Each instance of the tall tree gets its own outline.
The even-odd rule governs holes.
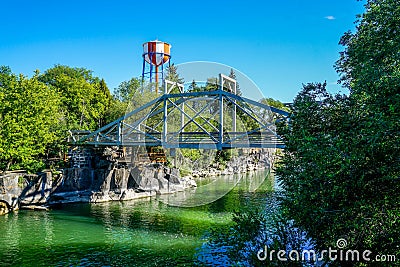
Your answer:
[[[354,140],[352,155],[357,155],[360,161],[357,165],[360,179],[368,186],[370,197],[364,199],[372,202],[364,213],[374,225],[369,229],[368,244],[387,250],[400,247],[399,240],[396,236],[400,236],[400,201],[399,190],[400,164],[398,164],[400,157],[400,38],[400,6],[397,0],[369,0],[366,5],[366,12],[359,18],[357,30],[354,34],[348,32],[342,38],[340,43],[346,47],[336,65],[338,70],[342,74],[341,81],[351,90],[352,108],[352,115],[354,119],[354,124],[358,130],[357,136]]]
[[[183,78],[181,78],[178,72],[178,67],[173,64],[167,68],[166,73],[165,79],[166,79],[173,82],[181,84],[185,84],[183,83],[185,82]],[[179,88],[175,87],[169,92],[172,93],[180,93],[180,92]]]
[[[60,96],[57,91],[52,90],[38,80],[38,72],[30,79],[22,75],[18,76],[12,73],[10,69],[6,67],[0,67],[0,99],[2,103],[0,106],[0,169],[5,170],[23,168],[33,172],[43,168],[44,164],[40,160],[41,157],[46,157],[50,145],[63,141],[60,132],[60,120],[62,116],[60,112]]]
[[[201,91],[201,87],[198,86],[195,80],[193,80],[189,86],[189,90],[187,91],[192,92],[197,92]]]
[[[179,83],[183,84],[184,83],[184,79],[179,76],[178,69],[174,64],[172,64],[167,68],[166,73],[165,79],[169,80],[170,81]]]
[[[242,95],[242,94],[239,83],[237,81],[236,84],[236,94],[240,96]],[[235,80],[237,79],[236,74],[232,68],[231,68],[230,72],[229,77],[235,79]]]
[[[209,77],[211,78],[207,78],[206,84],[204,88],[201,88],[205,91],[214,91],[219,89],[219,82],[218,78],[214,77]]]
[[[326,92],[325,85],[319,84],[308,84],[296,98],[293,104],[290,124],[280,128],[285,140],[286,146],[281,164],[277,171],[287,196],[283,202],[289,216],[307,231],[321,249],[331,246],[340,238],[345,238],[348,242],[348,249],[371,250],[374,256],[378,254],[392,254],[399,258],[400,237],[400,163],[400,140],[399,135],[400,123],[400,39],[398,33],[400,29],[400,7],[397,0],[369,0],[366,5],[366,12],[361,16],[355,33],[346,33],[340,41],[346,47],[336,65],[338,70],[342,75],[341,80],[350,90],[350,96],[332,96]],[[365,266],[359,262],[341,262],[340,266],[352,265]],[[398,262],[389,262],[388,266],[400,266]]]

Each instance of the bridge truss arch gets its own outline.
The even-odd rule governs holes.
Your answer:
[[[123,116],[93,132],[71,131],[73,145],[133,147],[138,146],[158,146],[166,148],[215,149],[220,150],[228,148],[285,148],[281,138],[276,132],[275,121],[288,118],[287,112],[241,96],[236,94],[236,81],[220,73],[219,85],[213,91],[184,92],[184,86],[164,79],[164,94],[145,104],[127,113]]]

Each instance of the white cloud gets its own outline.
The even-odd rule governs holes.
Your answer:
[[[326,16],[325,19],[331,20],[335,20],[336,18],[334,16],[330,15],[328,16]]]

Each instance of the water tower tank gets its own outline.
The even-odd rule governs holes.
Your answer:
[[[143,81],[146,75],[150,82],[155,84],[155,90],[158,95],[158,86],[160,82],[164,79],[164,64],[170,61],[170,51],[171,45],[167,43],[160,41],[156,40],[154,41],[147,42],[143,44],[143,61],[142,78]],[[162,69],[159,72],[159,66]]]
[[[170,58],[170,51],[171,45],[167,43],[160,41],[157,40],[153,41],[147,42],[143,44],[143,57],[146,62],[155,66],[160,66],[163,64],[168,62]]]

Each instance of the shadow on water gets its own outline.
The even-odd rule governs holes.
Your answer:
[[[306,256],[305,259],[293,260],[289,259],[285,261],[277,258],[277,252],[284,250],[288,254],[293,250],[301,252],[305,250],[312,250],[313,246],[312,242],[304,231],[294,225],[292,221],[288,221],[282,214],[280,204],[284,194],[283,190],[279,187],[278,183],[274,183],[272,179],[268,179],[253,193],[244,192],[241,196],[245,196],[243,200],[233,213],[231,225],[214,228],[206,235],[206,241],[197,251],[195,265],[200,266],[327,266]],[[273,186],[274,190],[270,190]]]

